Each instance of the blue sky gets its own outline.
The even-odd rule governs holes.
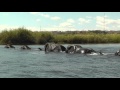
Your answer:
[[[24,27],[33,31],[65,31],[84,30],[120,30],[120,12],[0,12],[0,31],[1,31],[5,29],[12,29],[25,26]]]

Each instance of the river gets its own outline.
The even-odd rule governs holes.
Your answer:
[[[57,53],[51,53],[45,54],[45,52],[44,51],[40,51],[36,48],[42,48],[45,46],[41,45],[30,45],[28,46],[32,48],[32,50],[20,50],[21,45],[13,45],[17,48],[15,49],[8,49],[4,48],[4,45],[0,45],[0,78],[120,78],[120,56],[115,56],[114,53],[118,50],[120,49],[120,44],[81,44],[82,48],[83,47],[93,48],[94,50],[99,51],[101,50],[105,55],[89,55],[75,54]],[[66,46],[68,45],[63,45]]]

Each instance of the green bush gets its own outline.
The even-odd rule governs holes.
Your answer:
[[[29,30],[23,28],[20,28],[16,29],[8,31],[2,31],[0,34],[0,43],[3,44],[11,43],[14,44],[34,44],[34,39],[32,35]]]
[[[57,31],[57,33],[51,32],[41,32],[35,31],[33,32],[29,30],[24,28],[24,27],[20,28],[11,30],[5,30],[0,33],[0,44],[5,44],[9,43],[16,44],[44,44],[48,42],[52,42],[64,44],[79,44],[84,43],[82,44],[89,43],[95,43],[93,44],[102,43],[120,43],[120,33],[108,33],[104,32],[104,33],[99,31],[98,33],[97,31],[93,32],[90,31],[78,33],[74,32],[73,33],[71,32],[62,32],[58,33]]]

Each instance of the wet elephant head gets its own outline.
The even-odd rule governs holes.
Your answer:
[[[83,47],[80,51],[80,53],[85,54],[97,53],[96,52],[96,51],[92,49],[84,48]]]
[[[66,51],[66,49],[63,45],[52,43],[49,43],[45,44],[45,45],[44,49],[45,47],[45,52],[61,52]]]
[[[29,50],[32,49],[26,45],[24,45],[20,48],[23,50],[27,50],[25,49]]]
[[[66,53],[74,53],[85,54],[98,53],[101,55],[103,54],[100,52],[96,52],[95,50],[87,48],[83,48],[82,46],[78,45],[71,45],[67,47]]]
[[[116,53],[115,51],[115,56],[120,56],[120,51],[119,49]]]
[[[79,53],[82,47],[83,46],[77,45],[71,45],[67,46],[66,54],[67,53]]]
[[[44,49],[45,47],[45,52],[52,52],[55,47],[56,47],[54,43],[46,43]]]
[[[15,48],[12,44],[8,44],[4,47],[7,48],[14,48],[15,50]]]

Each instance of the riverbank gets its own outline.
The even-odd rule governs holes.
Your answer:
[[[23,28],[19,28],[17,29],[9,30],[5,30],[0,33],[0,44],[3,45],[9,43],[11,43],[17,45],[25,44],[34,45],[43,45],[48,42],[53,42],[63,44],[69,44],[67,43],[72,44],[99,44],[120,43],[120,33],[116,32],[110,32],[112,31],[107,32],[103,31],[80,31],[82,32],[75,31],[67,32],[69,31],[65,32],[50,32],[40,31],[42,32],[34,31],[34,32],[30,30]]]

